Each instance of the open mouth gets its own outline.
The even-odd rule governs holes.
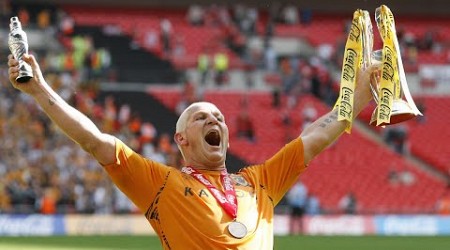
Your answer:
[[[207,143],[212,146],[219,146],[220,144],[220,139],[221,141],[220,135],[218,131],[213,130],[213,131],[208,132],[204,138]]]

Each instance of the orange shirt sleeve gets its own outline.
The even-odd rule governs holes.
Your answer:
[[[272,201],[274,206],[277,205],[282,198],[289,189],[298,179],[300,175],[306,168],[304,161],[304,152],[302,138],[297,138],[286,145],[273,156],[262,164],[249,167],[240,171],[245,175],[255,184],[266,190]]]
[[[112,180],[123,193],[124,193],[144,214],[154,199],[159,189],[164,183],[166,178],[172,168],[145,158],[134,151],[117,138],[116,141],[116,162],[105,166],[104,167]]]

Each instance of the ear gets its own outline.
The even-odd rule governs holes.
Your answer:
[[[188,142],[187,141],[185,137],[185,136],[180,133],[175,133],[174,137],[174,141],[179,145],[187,145]]]

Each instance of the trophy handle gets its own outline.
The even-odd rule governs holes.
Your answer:
[[[363,60],[362,67],[365,69],[371,65],[373,61],[380,61],[381,63],[382,57],[382,50],[373,51],[373,45],[374,41],[373,28],[369,12],[364,10],[363,12],[362,21],[363,25],[362,26],[362,32],[363,54]],[[377,81],[376,76],[372,75],[371,79],[369,83],[370,89],[373,97],[376,103],[379,101],[377,87]]]
[[[414,116],[421,115],[422,117],[422,114],[418,109],[413,99],[407,84],[406,76],[402,61],[399,43],[398,44],[398,39],[394,39],[394,43],[397,49],[398,64],[399,70],[399,74],[402,92],[408,104],[409,105]]]
[[[379,102],[379,95],[378,97],[379,90],[378,81],[379,81],[376,76],[372,75],[370,83],[370,89],[375,102],[378,104]],[[371,59],[372,63],[374,61],[381,63],[382,61],[382,50],[375,50],[370,53]]]

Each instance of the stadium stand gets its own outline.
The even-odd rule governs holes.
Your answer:
[[[448,97],[438,96],[417,96],[416,99],[419,100],[424,116],[404,124],[408,132],[408,139],[410,146],[410,150],[412,154],[418,157],[440,172],[445,175],[449,175],[448,160],[446,156],[449,154],[449,149],[448,144],[444,139],[448,134],[445,122],[448,119],[445,110],[450,101]],[[375,107],[374,104],[371,109],[366,109],[360,118],[366,122],[369,122],[371,114]],[[375,127],[372,127],[381,137],[383,130]]]
[[[204,49],[208,48],[225,50],[228,55],[231,59],[231,67],[239,67],[242,63],[239,58],[228,48],[220,45],[221,40],[225,34],[224,30],[213,27],[199,27],[193,26],[186,22],[185,11],[161,9],[157,9],[145,10],[133,8],[126,9],[120,8],[100,8],[88,9],[78,6],[65,6],[65,11],[70,14],[78,25],[104,26],[115,25],[123,32],[131,37],[139,45],[157,55],[164,57],[162,41],[158,39],[161,35],[161,31],[160,24],[162,19],[167,18],[172,24],[174,37],[182,40],[183,54],[178,56],[170,56],[168,59],[178,68],[187,68],[196,66],[198,56]]]
[[[95,49],[108,46],[112,59],[110,74],[94,81],[81,81],[78,77],[82,69],[71,70],[48,67],[48,77],[56,82],[55,86],[76,107],[90,116],[105,130],[128,142],[135,150],[153,157],[161,157],[169,164],[180,164],[179,155],[175,146],[164,135],[172,133],[179,106],[185,101],[183,85],[191,74],[198,77],[197,58],[206,49],[213,52],[224,51],[230,60],[230,74],[244,75],[248,61],[261,60],[262,53],[241,54],[229,41],[230,32],[240,39],[247,36],[264,37],[268,18],[265,10],[261,10],[254,33],[250,35],[206,25],[199,27],[186,22],[186,9],[154,8],[118,8],[63,5],[62,10],[74,19],[75,25],[69,39],[76,35],[91,36]],[[426,109],[424,121],[415,120],[405,123],[409,132],[410,154],[422,161],[432,170],[420,168],[405,155],[396,153],[385,144],[372,139],[366,130],[355,127],[351,136],[344,136],[313,162],[301,179],[320,200],[325,212],[337,213],[340,198],[351,191],[358,199],[358,212],[368,214],[397,213],[435,213],[435,205],[448,190],[449,161],[448,130],[446,126],[449,97],[445,96],[419,96]],[[54,198],[57,213],[103,213],[136,212],[110,184],[96,162],[77,149],[71,142],[61,137],[49,123],[27,99],[13,90],[7,83],[5,68],[3,64],[2,73],[0,132],[4,142],[0,147],[0,213],[43,213],[41,202]],[[230,128],[231,144],[228,165],[235,171],[246,165],[260,163],[269,157],[291,137],[299,134],[303,123],[308,121],[301,115],[306,108],[313,108],[318,116],[329,110],[330,101],[324,98],[337,90],[334,82],[325,88],[326,94],[317,95],[309,88],[293,95],[284,89],[286,76],[281,71],[281,61],[291,62],[289,58],[277,58],[277,70],[273,72],[260,65],[255,65],[256,83],[250,86],[236,86],[232,77],[229,85],[221,87],[210,83],[202,86],[195,82],[200,99],[214,102],[224,113]],[[401,17],[396,19],[402,29],[412,34],[416,39],[413,45],[417,54],[406,68],[410,74],[416,74],[421,64],[448,64],[449,34],[448,18],[426,17]],[[289,38],[299,39],[310,44],[314,53],[323,44],[331,45],[335,57],[339,57],[339,43],[345,35],[345,28],[350,16],[315,13],[311,22],[292,25],[276,23],[272,37],[280,39]],[[313,76],[303,78],[312,82],[314,77],[334,76],[339,70],[339,58],[328,58],[333,64],[319,62],[316,55],[313,60],[293,69],[307,76],[310,69]],[[169,19],[183,51],[181,55],[164,53],[160,29],[161,19]],[[238,137],[236,122],[243,109],[247,111],[254,126],[254,140]],[[67,53],[68,40],[55,33],[61,44],[60,52]],[[361,123],[366,124],[374,107],[370,107],[360,115]],[[51,5],[53,25],[58,25],[57,8]],[[434,33],[431,48],[423,42],[429,32]],[[123,91],[134,87],[133,83],[147,83],[144,89]],[[274,89],[279,91],[280,103],[274,106]],[[30,11],[32,21],[36,18],[39,8],[33,7]],[[44,51],[40,52],[42,62],[50,62]],[[382,136],[382,128],[372,128],[378,137]],[[31,124],[32,130],[21,128],[20,124]],[[19,6],[13,4],[13,13],[18,12]],[[44,136],[49,142],[45,144],[39,143]],[[295,103],[290,103],[296,94]],[[307,61],[311,58],[300,58]]]

